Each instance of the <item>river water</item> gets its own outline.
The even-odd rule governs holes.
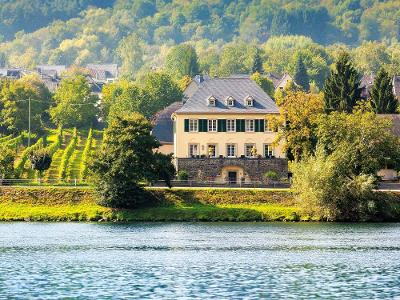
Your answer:
[[[76,299],[245,299],[310,299],[314,298],[349,299],[387,299],[400,298],[400,224],[245,223],[140,223],[127,225],[72,223],[0,223],[0,299],[57,299],[61,298]]]

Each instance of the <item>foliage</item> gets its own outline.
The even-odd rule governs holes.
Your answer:
[[[273,97],[275,90],[274,86],[272,81],[271,81],[266,77],[261,75],[260,73],[256,72],[251,77],[251,79],[255,81],[263,90],[265,92],[270,96]]]
[[[26,162],[29,158],[30,154],[34,151],[43,147],[44,146],[44,142],[43,138],[39,138],[36,143],[30,146],[25,148],[21,155],[20,155],[15,167],[15,172],[17,177],[20,177],[24,169]]]
[[[301,205],[309,211],[321,215],[330,220],[340,219],[345,220],[356,220],[368,216],[370,207],[375,205],[374,190],[376,172],[389,164],[398,169],[400,145],[398,139],[390,133],[391,125],[389,121],[380,117],[360,106],[352,115],[341,112],[334,112],[328,115],[320,116],[317,122],[318,126],[317,136],[319,144],[315,155],[311,155],[296,163],[292,167],[294,174],[293,188]]]
[[[12,178],[14,175],[14,165],[15,153],[10,148],[3,145],[0,145],[0,175],[2,179],[7,178]]]
[[[77,144],[78,138],[77,132],[76,128],[74,128],[71,140],[68,145],[63,152],[63,154],[61,158],[61,163],[59,169],[59,178],[62,180],[66,178],[68,165],[69,165],[70,159],[72,155],[75,150]]]
[[[288,157],[299,161],[303,156],[313,152],[317,141],[316,136],[316,119],[319,114],[323,113],[323,96],[320,94],[309,94],[302,91],[298,91],[296,92],[290,92],[279,103],[279,109],[280,113],[279,118],[271,120],[272,124],[279,127],[276,142],[284,141],[284,151],[288,152]]]
[[[93,131],[94,130],[90,129],[88,134],[84,149],[82,153],[80,171],[80,177],[82,180],[86,179],[86,178],[88,174],[88,164],[92,154],[93,136]]]
[[[393,92],[393,88],[392,79],[386,71],[382,67],[379,71],[374,81],[374,83],[370,91],[370,99],[371,105],[376,114],[389,114],[396,113],[398,106],[398,101],[395,96]]]
[[[161,179],[165,180],[169,182],[173,175],[171,171],[173,168],[170,159],[159,153],[153,151],[153,149],[158,148],[159,144],[151,134],[152,126],[144,117],[138,114],[133,114],[129,115],[117,116],[110,122],[109,126],[105,132],[105,138],[100,152],[96,154],[94,161],[91,163],[90,168],[92,172],[92,179],[100,199],[100,203],[107,206],[116,207],[134,207],[144,203],[150,197],[141,187],[141,182],[146,181],[155,181]]]
[[[55,105],[50,110],[51,116],[55,124],[64,128],[79,127],[90,127],[95,121],[97,113],[97,109],[96,105],[98,100],[98,97],[92,94],[90,87],[85,77],[81,75],[70,78],[65,78],[61,81],[60,85],[54,95]]]
[[[52,157],[57,150],[61,147],[63,138],[63,132],[61,127],[59,127],[57,134],[56,139],[52,144],[47,147],[47,150],[50,156]]]
[[[180,180],[185,181],[189,179],[189,175],[188,175],[187,171],[183,170],[179,170],[181,171],[178,171],[177,176],[178,180]]]
[[[172,74],[175,78],[179,79],[187,75],[192,77],[199,73],[198,60],[196,50],[191,46],[186,44],[182,44],[174,47],[171,49],[166,58],[166,62],[165,64],[166,70]]]
[[[29,161],[30,159],[32,169],[37,170],[39,173],[41,177],[43,172],[43,171],[48,170],[50,166],[52,161],[52,158],[49,152],[44,148],[40,149],[38,149],[31,152],[29,156]]]
[[[306,91],[309,91],[310,87],[309,77],[305,66],[303,60],[301,56],[298,56],[297,60],[293,77],[294,82],[300,86]]]
[[[51,96],[49,91],[45,85],[41,81],[38,77],[31,75],[27,75],[20,79],[16,80],[5,81],[1,86],[0,95],[0,102],[2,108],[0,112],[1,120],[0,125],[6,127],[8,131],[13,133],[20,132],[24,130],[28,130],[29,104],[29,98],[31,101],[31,112],[30,116],[31,120],[31,130],[34,132],[39,132],[43,127],[43,119],[45,111],[49,108]]]
[[[274,170],[271,170],[267,171],[264,175],[264,177],[268,184],[271,181],[275,181],[279,179],[277,172],[273,171]]]
[[[335,65],[335,69],[331,71],[330,75],[326,80],[324,86],[324,90],[325,110],[328,112],[334,111],[351,112],[357,101],[361,99],[360,76],[359,74],[352,64],[350,57],[347,53],[342,53]]]

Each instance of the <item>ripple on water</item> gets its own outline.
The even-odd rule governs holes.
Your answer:
[[[260,224],[256,223],[232,224],[228,223],[206,224],[171,223],[119,225],[101,224],[45,224],[13,223],[0,225],[0,298],[38,298],[43,299],[66,298],[84,298],[191,299],[195,298],[210,299],[242,299],[275,298],[302,299],[319,298],[356,299],[393,298],[400,297],[400,224]]]

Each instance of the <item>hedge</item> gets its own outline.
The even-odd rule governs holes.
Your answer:
[[[11,138],[12,140],[13,135],[11,134],[12,135],[5,136],[1,138],[0,139],[0,144],[1,144],[10,140]]]
[[[56,141],[49,146],[48,145],[47,149],[51,157],[53,156],[56,151],[60,148],[62,144],[62,140],[63,136],[62,129],[60,128],[59,127],[56,139]]]
[[[88,169],[88,162],[91,155],[91,150],[93,142],[93,131],[94,130],[90,129],[88,135],[84,149],[82,153],[81,163],[80,170],[80,177],[82,180],[86,178],[87,177]]]
[[[76,147],[77,143],[78,136],[77,135],[77,131],[75,127],[74,129],[71,141],[65,149],[62,156],[59,171],[59,177],[61,180],[66,178],[68,165],[71,157]]]
[[[40,148],[43,147],[44,143],[44,142],[43,138],[39,138],[36,143],[29,147],[25,148],[16,164],[15,169],[15,173],[17,177],[20,177],[21,176],[24,169],[25,164],[29,157],[29,155],[31,152]]]

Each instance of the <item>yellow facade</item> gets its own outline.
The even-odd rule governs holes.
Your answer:
[[[185,119],[194,120],[206,119],[211,120],[225,119],[234,120],[238,119],[243,120],[250,120],[246,125],[252,123],[252,120],[261,119],[267,119],[268,115],[262,114],[250,113],[226,114],[212,113],[208,114],[180,113],[175,113],[172,117],[174,121],[174,154],[176,158],[187,158],[193,155],[205,156],[224,157],[240,157],[244,156],[249,157],[260,156],[264,157],[269,156],[273,156],[277,158],[284,158],[285,156],[282,150],[282,144],[274,145],[277,133],[272,131],[256,132],[252,131],[240,132],[185,132]],[[215,147],[215,153],[212,153],[213,149],[209,147]],[[232,147],[235,153],[232,153]],[[198,151],[193,153],[194,149]]]

